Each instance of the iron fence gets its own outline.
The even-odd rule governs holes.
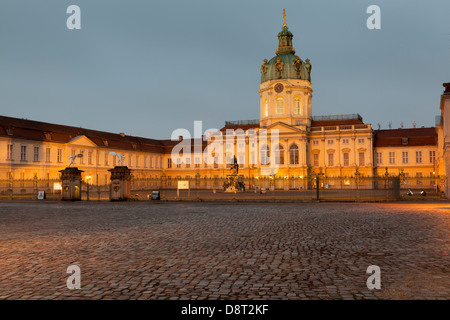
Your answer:
[[[414,177],[392,176],[366,177],[355,176],[349,177],[329,177],[322,174],[317,174],[306,177],[279,177],[275,176],[255,177],[240,177],[245,187],[244,192],[230,193],[225,192],[223,188],[226,178],[215,177],[211,178],[171,178],[167,177],[142,179],[131,178],[131,198],[136,199],[150,199],[151,191],[160,191],[163,199],[243,199],[317,200],[380,201],[384,200],[445,198],[446,178],[441,176],[431,177]],[[47,199],[61,199],[61,181],[56,179],[50,180],[33,179],[27,180],[9,179],[0,181],[0,199],[36,199],[39,191],[45,191]],[[83,182],[81,192],[82,200],[109,200],[110,185],[94,185]],[[179,180],[189,181],[189,190],[177,190]]]

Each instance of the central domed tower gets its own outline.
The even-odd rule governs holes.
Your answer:
[[[265,59],[261,67],[260,102],[260,126],[265,127],[270,126],[272,123],[281,122],[298,127],[304,130],[310,126],[312,114],[311,105],[312,92],[311,83],[311,64],[308,58],[304,62],[299,56],[295,55],[295,49],[292,44],[293,35],[288,29],[284,15],[284,24],[281,31],[278,34],[278,47],[276,51],[276,56],[269,60]]]

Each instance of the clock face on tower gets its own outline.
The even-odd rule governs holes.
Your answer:
[[[275,92],[280,93],[282,92],[284,88],[283,84],[279,83],[277,83],[274,88]]]

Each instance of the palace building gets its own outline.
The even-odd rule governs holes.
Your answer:
[[[436,127],[375,130],[358,114],[343,115],[313,116],[313,88],[311,80],[312,68],[311,61],[297,56],[293,44],[293,36],[285,23],[278,35],[278,47],[273,58],[264,60],[260,68],[261,80],[259,89],[260,101],[260,116],[258,120],[226,121],[220,133],[240,129],[251,134],[234,136],[232,140],[224,138],[223,152],[212,152],[213,163],[206,163],[203,153],[214,140],[212,136],[186,141],[181,138],[177,141],[152,139],[22,119],[0,116],[0,180],[15,179],[58,179],[59,171],[70,165],[69,157],[80,153],[84,156],[76,159],[75,166],[84,171],[83,177],[95,185],[109,184],[109,170],[118,164],[111,152],[123,154],[127,166],[132,170],[135,178],[150,179],[164,176],[174,179],[192,178],[197,175],[203,178],[224,178],[229,172],[229,166],[235,156],[239,165],[239,173],[249,178],[270,175],[285,177],[307,177],[316,172],[321,172],[330,177],[352,177],[356,172],[362,176],[403,175],[413,177],[447,176],[450,169],[450,128],[450,87],[447,85],[441,100],[441,118]],[[177,158],[172,158],[172,151],[180,144],[187,144],[192,152]],[[278,135],[276,141],[255,139],[275,131]],[[271,171],[275,164],[277,170]]]

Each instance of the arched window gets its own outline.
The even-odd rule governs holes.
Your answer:
[[[267,98],[265,99],[264,100],[264,116],[267,117],[268,117],[268,102]]]
[[[294,114],[297,115],[301,115],[302,113],[301,98],[302,97],[298,95],[294,97]]]
[[[282,96],[278,96],[276,99],[276,113],[279,114],[283,114],[284,112],[284,100]]]
[[[291,165],[298,165],[299,163],[299,151],[298,147],[295,143],[291,145],[289,149],[289,160]]]
[[[261,165],[268,165],[270,162],[270,150],[268,146],[267,145],[263,145],[260,150],[260,161]]]
[[[276,152],[275,157],[276,157],[275,160],[276,164],[284,164],[284,147],[281,145],[277,145],[275,151]]]

